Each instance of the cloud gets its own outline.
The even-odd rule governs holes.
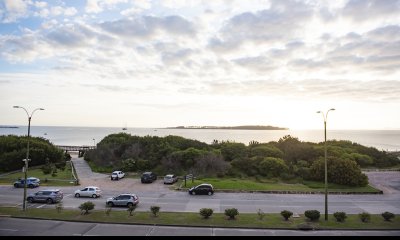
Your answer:
[[[100,24],[101,28],[106,31],[114,34],[119,36],[133,38],[140,38],[149,39],[156,36],[158,30],[169,34],[176,35],[191,35],[195,34],[195,29],[192,23],[183,18],[179,16],[156,17],[150,16],[145,16],[140,18],[130,19],[121,19],[116,21],[106,22]]]
[[[125,3],[128,1],[126,0],[87,0],[85,10],[88,13],[94,13],[94,14],[102,12],[106,9],[112,9],[117,5],[121,3]]]
[[[349,0],[342,12],[343,16],[353,19],[355,21],[367,21],[372,18],[376,18],[380,17],[385,18],[389,16],[395,16],[399,14],[400,10],[400,0]]]
[[[255,44],[264,44],[278,42],[284,39],[288,40],[295,39],[298,30],[302,28],[303,24],[312,18],[313,14],[313,9],[309,6],[300,2],[292,1],[271,1],[271,5],[269,9],[255,12],[245,12],[231,17],[220,30],[215,37],[211,38],[208,44],[211,49],[218,51],[224,51],[233,50],[238,47],[247,42],[251,42]]]
[[[28,10],[28,5],[29,1],[21,0],[5,0],[4,3],[5,10],[6,10],[4,14],[5,15],[3,20],[1,20],[5,23],[15,22],[18,18],[25,17]]]

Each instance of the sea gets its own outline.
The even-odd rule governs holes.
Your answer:
[[[162,137],[170,135],[174,135],[203,142],[210,144],[215,140],[243,143],[247,145],[252,141],[256,141],[262,143],[266,143],[272,141],[277,141],[281,138],[287,135],[298,138],[301,141],[317,143],[324,142],[324,129],[310,130],[243,130],[221,129],[185,129],[163,128],[128,128],[126,131],[121,128],[103,127],[78,127],[56,126],[31,126],[30,131],[30,136],[41,137],[47,139],[55,145],[72,146],[94,146],[109,134],[124,132],[131,135],[142,136],[157,136]],[[388,151],[400,151],[400,130],[327,130],[327,140],[346,140],[370,147],[374,147],[379,150]],[[0,135],[16,135],[20,136],[27,135],[28,130],[28,126],[0,126]]]

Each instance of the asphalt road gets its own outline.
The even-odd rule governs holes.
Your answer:
[[[108,224],[77,222],[54,221],[44,220],[22,219],[0,217],[0,236],[400,236],[400,231],[389,231],[387,230],[381,231],[316,231],[276,230],[272,229],[254,229],[232,228],[216,228],[194,227],[175,227],[165,226],[143,225]]]

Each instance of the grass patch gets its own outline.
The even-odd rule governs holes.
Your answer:
[[[10,215],[14,217],[31,218],[39,218],[57,220],[81,221],[118,223],[147,224],[172,225],[188,226],[221,227],[267,228],[286,229],[297,229],[297,225],[309,221],[302,215],[297,218],[290,218],[289,221],[284,221],[282,217],[279,213],[266,213],[264,218],[261,221],[256,213],[240,213],[235,220],[227,220],[227,217],[222,213],[215,213],[208,219],[202,218],[199,213],[187,213],[165,212],[161,211],[158,217],[154,217],[150,211],[146,212],[134,212],[133,216],[129,216],[127,211],[112,210],[108,216],[106,214],[104,210],[92,210],[88,215],[81,215],[80,210],[63,209],[60,214],[55,209],[29,209],[24,213],[20,208],[8,207],[0,207],[0,214],[5,215]],[[317,229],[377,229],[400,229],[400,217],[395,218],[390,222],[385,221],[380,214],[372,215],[370,223],[364,223],[358,218],[358,214],[348,215],[348,217],[345,222],[337,222],[331,214],[328,222],[323,221],[325,215],[321,215],[320,221],[310,223]]]
[[[324,183],[315,182],[309,181],[305,181],[304,184],[300,183],[292,184],[271,181],[271,182],[266,181],[262,182],[247,179],[225,178],[221,179],[211,178],[203,178],[201,179],[189,180],[186,181],[186,187],[185,187],[184,183],[184,179],[181,183],[182,188],[188,188],[195,186],[202,183],[207,183],[212,184],[216,191],[221,190],[233,190],[240,191],[244,190],[251,191],[285,191],[308,192],[325,192]],[[342,185],[334,184],[329,184],[328,189],[329,192],[357,192],[376,193],[380,191],[370,186],[362,187],[351,187]]]
[[[40,186],[74,186],[75,184],[74,179],[71,172],[71,168],[70,164],[67,163],[66,167],[65,167],[64,171],[57,169],[57,176],[54,176],[54,177],[50,174],[44,174],[40,167],[33,167],[28,169],[28,177],[34,177],[38,178],[42,181],[41,182]],[[19,178],[23,179],[24,178],[24,174],[21,170],[21,172],[13,173],[0,178],[0,184],[5,185],[13,185],[14,182]]]

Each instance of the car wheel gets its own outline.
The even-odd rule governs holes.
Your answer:
[[[132,207],[134,204],[133,203],[129,203],[127,204],[128,208]]]
[[[113,202],[109,202],[108,201],[107,206],[112,207],[114,206]]]
[[[28,197],[30,198],[27,198],[27,200],[29,203],[33,203],[34,201],[32,197]]]
[[[116,177],[117,182],[119,179],[119,177]]]
[[[193,190],[192,195],[196,195],[195,190],[194,192]]]
[[[112,180],[113,180],[112,176],[111,179]]]
[[[211,196],[213,194],[210,190],[210,192],[208,192],[208,195]]]
[[[29,183],[28,188],[34,188],[34,185],[30,184]]]
[[[92,198],[97,198],[97,196],[98,195],[94,194],[93,193]]]
[[[18,184],[14,184],[14,187],[17,188],[18,188]]]
[[[79,198],[81,196],[79,195],[81,194],[77,193],[76,192],[75,197]]]
[[[50,198],[49,197],[46,201],[46,203],[51,204],[53,203],[53,200]]]

